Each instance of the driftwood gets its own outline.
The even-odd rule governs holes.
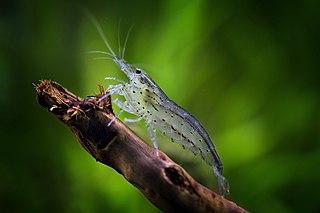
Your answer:
[[[131,131],[127,126],[117,119],[108,128],[107,123],[114,117],[112,109],[110,97],[106,98],[99,102],[98,98],[104,94],[102,86],[100,86],[100,94],[95,97],[84,99],[80,98],[68,91],[56,82],[45,80],[34,86],[35,87],[39,104],[55,115],[72,130],[83,147],[98,161],[113,168],[125,177],[130,183],[136,187],[156,206],[160,209],[166,212],[248,212],[237,205],[198,183],[183,169],[161,151],[158,158],[154,150]]]

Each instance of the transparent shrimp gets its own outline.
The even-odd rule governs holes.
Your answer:
[[[128,79],[128,83],[108,76],[107,79],[117,80],[120,84],[109,85],[107,89],[108,93],[101,99],[113,94],[117,94],[124,97],[125,101],[117,99],[112,102],[119,106],[120,110],[118,114],[107,124],[110,125],[123,110],[137,116],[137,119],[127,119],[128,121],[133,122],[144,120],[148,130],[155,149],[155,152],[158,156],[158,146],[156,138],[156,129],[174,141],[189,149],[196,155],[200,155],[205,162],[212,168],[213,172],[217,178],[219,187],[220,194],[224,195],[229,193],[229,186],[228,182],[222,175],[223,165],[208,134],[196,118],[168,98],[158,85],[154,82],[146,72],[130,64],[123,59],[126,45],[131,28],[126,36],[123,49],[119,46],[119,56],[116,55],[110,45],[100,25],[92,15],[87,14],[95,26],[109,52],[103,51],[91,51],[91,53],[97,53],[105,55],[105,58],[113,60],[125,74]]]

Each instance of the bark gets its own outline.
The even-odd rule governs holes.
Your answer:
[[[195,181],[185,170],[174,162],[160,150],[158,158],[153,148],[148,145],[132,132],[127,126],[117,119],[116,119],[109,128],[107,125],[114,116],[112,109],[110,96],[98,102],[99,97],[104,95],[103,87],[99,85],[100,93],[95,97],[83,99],[73,94],[56,82],[45,80],[34,86],[35,87],[39,104],[55,115],[72,130],[80,143],[96,160],[106,165],[111,167],[124,176],[124,178],[137,188],[158,208],[166,212],[247,212],[247,211]]]

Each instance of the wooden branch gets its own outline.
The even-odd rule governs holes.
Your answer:
[[[154,150],[137,136],[126,126],[120,120],[115,120],[110,127],[107,126],[108,122],[114,117],[112,110],[110,96],[99,102],[98,98],[104,94],[103,88],[99,84],[100,90],[100,94],[93,98],[83,99],[71,93],[57,83],[49,80],[43,80],[35,87],[39,104],[55,115],[73,131],[81,145],[98,161],[113,168],[127,179],[130,183],[136,187],[156,206],[160,209],[167,212],[247,212],[247,211],[198,183],[182,168],[161,152],[159,157],[157,157]]]

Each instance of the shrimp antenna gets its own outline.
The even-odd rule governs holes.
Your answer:
[[[121,43],[120,32],[121,22],[121,18],[118,23],[118,53],[121,58]]]
[[[85,53],[90,54],[102,54],[107,55],[113,57],[113,55],[111,53],[103,51],[97,50],[91,50],[93,51],[88,51]]]
[[[102,57],[95,57],[91,59],[93,60],[97,60],[104,59],[113,60],[113,58],[105,56],[100,56]]]
[[[124,46],[122,52],[123,53],[119,56],[123,59],[124,59],[125,50],[127,43],[130,33],[132,30],[134,26],[135,25],[131,25],[131,27],[129,29],[125,39]]]
[[[85,10],[86,15],[87,15],[97,30],[100,36],[103,40],[106,46],[114,58],[115,56],[116,58],[116,55],[112,49],[103,31],[101,26],[92,14],[87,10]]]

